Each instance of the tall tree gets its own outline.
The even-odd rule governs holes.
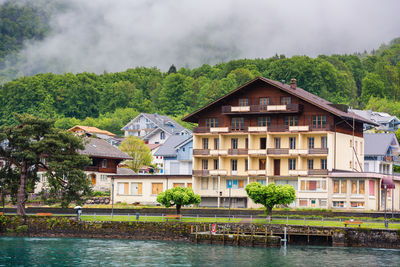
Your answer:
[[[50,189],[53,193],[57,195],[63,206],[73,201],[78,201],[91,192],[89,181],[82,168],[90,162],[87,156],[79,154],[78,149],[84,149],[82,140],[71,133],[55,128],[53,120],[40,118],[24,114],[22,115],[16,115],[17,124],[12,126],[4,126],[0,128],[0,155],[8,164],[4,165],[10,172],[10,165],[16,174],[13,180],[9,182],[11,194],[17,199],[17,215],[25,215],[25,204],[27,197],[27,193],[34,189],[35,185],[38,181],[37,173],[39,168],[45,170],[48,178]],[[18,184],[18,189],[16,190],[15,184]]]
[[[130,168],[137,173],[142,166],[151,165],[153,160],[153,155],[152,157],[151,151],[147,146],[142,140],[138,138],[133,136],[130,136],[124,140],[121,144],[119,148],[123,151],[127,153],[133,159],[131,160],[126,161],[126,162],[129,167]]]
[[[266,186],[259,183],[253,182],[246,186],[245,190],[250,199],[254,200],[254,203],[263,205],[266,209],[266,213],[270,216],[272,212],[273,207],[276,205],[288,205],[292,203],[295,199],[295,191],[293,187],[289,185],[277,185],[277,186],[273,183],[271,183]]]

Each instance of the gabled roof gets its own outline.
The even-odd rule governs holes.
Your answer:
[[[171,134],[175,134],[179,133],[184,130],[186,130],[190,133],[192,132],[188,129],[182,126],[178,123],[168,116],[164,115],[160,115],[156,113],[155,114],[145,113],[140,113],[138,116],[133,119],[120,130],[126,130],[124,129],[134,123],[137,119],[143,116],[148,119],[160,128],[167,132]]]
[[[399,124],[400,120],[395,116],[391,115],[387,113],[381,112],[377,112],[370,110],[363,110],[351,109],[351,111],[360,116],[373,121],[380,124],[387,123],[394,121],[397,122],[394,124]]]
[[[159,147],[160,146],[162,145],[160,144],[146,144],[150,150],[153,150]]]
[[[188,139],[192,138],[191,136],[183,135],[171,135],[161,146],[158,150],[154,155],[154,156],[173,157],[177,156],[177,154],[176,147]]]
[[[78,129],[78,128],[83,130],[87,133],[94,134],[100,134],[109,136],[113,137],[116,135],[108,131],[99,129],[97,127],[87,126],[85,126],[77,125],[69,129],[68,130],[68,131],[72,131]]]
[[[122,168],[117,168],[117,175],[136,175],[136,174],[133,170],[129,168],[121,167]]]
[[[220,101],[229,96],[256,82],[260,81],[273,86],[281,90],[299,98],[337,116],[346,119],[353,119],[357,121],[374,125],[378,125],[372,121],[359,116],[352,112],[346,112],[334,107],[332,103],[309,92],[301,88],[297,87],[293,90],[290,85],[262,77],[258,77],[244,84],[236,89],[212,102],[196,111],[182,118],[183,121],[192,122],[196,122],[194,116],[219,102]]]
[[[392,133],[364,133],[364,144],[365,142],[364,151],[364,155],[367,156],[382,156],[386,155],[387,152],[389,148],[389,146],[392,146],[396,151],[399,147],[399,144],[397,140],[396,135]]]
[[[102,139],[94,138],[85,138],[86,141],[88,141],[85,145],[85,149],[79,153],[86,155],[87,155],[91,157],[112,158],[113,159],[123,159],[121,160],[132,159],[129,155],[108,143],[108,142]]]

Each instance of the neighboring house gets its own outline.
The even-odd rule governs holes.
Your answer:
[[[227,207],[231,195],[232,207],[258,207],[247,196],[244,187],[251,182],[285,184],[293,186],[296,191],[296,200],[292,205],[298,207],[307,207],[343,209],[377,210],[381,208],[382,196],[381,186],[391,186],[395,183],[390,176],[363,172],[364,164],[364,151],[363,124],[379,125],[375,122],[348,111],[345,106],[333,104],[296,86],[296,80],[292,78],[291,85],[261,77],[258,77],[183,118],[184,122],[199,123],[193,134],[193,190],[203,198],[200,206]],[[399,201],[395,201],[395,208],[399,208]]]
[[[141,113],[121,129],[125,133],[125,137],[131,136],[135,136],[140,138],[149,144],[162,144],[167,140],[169,136],[176,135],[184,135],[189,136],[191,135],[191,131],[185,128],[176,122],[168,116],[156,114]]]
[[[192,175],[109,175],[114,185],[114,194],[110,194],[114,197],[114,203],[126,203],[131,204],[133,203],[145,205],[161,205],[156,200],[158,194],[168,189],[179,186],[182,187],[192,187]]]
[[[192,164],[193,142],[193,138],[189,136],[185,135],[175,135],[169,137],[163,145],[158,148],[157,152],[153,155],[156,157],[160,157],[164,160],[160,172],[166,175],[174,175],[178,174],[183,175],[192,175]]]
[[[153,162],[152,162],[156,167],[156,169],[154,170],[156,174],[163,174],[163,157],[161,156],[155,156],[155,154],[158,150],[160,148],[161,144],[147,144],[147,145],[151,151],[153,158]]]
[[[394,133],[373,133],[369,134],[365,133],[364,136],[365,143],[364,162],[364,172],[372,172],[386,174],[392,174],[393,164],[398,161],[398,155],[400,151],[399,143]]]
[[[363,110],[351,109],[349,110],[353,112],[359,116],[372,121],[380,125],[376,127],[375,128],[378,130],[395,132],[400,126],[400,120],[395,116],[393,116],[387,113],[381,112],[375,112],[371,110]],[[373,127],[373,126],[369,124],[365,124],[364,126],[364,130],[367,130],[373,128]]]
[[[109,143],[114,146],[119,146],[123,139],[115,137],[116,135],[108,131],[99,129],[95,127],[87,126],[83,126],[77,125],[67,130],[73,132],[77,135],[82,136],[80,135],[84,135],[88,137],[94,136],[105,140]]]
[[[83,151],[80,151],[81,154],[88,155],[91,160],[91,164],[85,167],[84,170],[90,180],[94,191],[105,191],[110,190],[110,178],[108,178],[108,175],[117,174],[118,168],[118,164],[124,160],[130,159],[129,155],[121,151],[104,140],[97,138],[88,138]],[[42,172],[38,173],[40,180],[35,189],[35,192],[39,192],[45,184],[46,180]],[[126,173],[127,170],[122,170]],[[130,171],[129,174],[133,174]]]

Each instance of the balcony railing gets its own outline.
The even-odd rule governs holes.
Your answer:
[[[276,155],[285,155],[289,154],[289,149],[287,148],[278,148],[280,149],[274,148],[268,148],[267,150],[267,154]]]
[[[256,114],[261,113],[259,114],[266,113],[297,113],[302,111],[303,109],[303,105],[299,104],[279,104],[271,105],[273,104],[269,105],[259,105],[237,106],[222,106],[222,113],[225,114],[232,114],[251,113]]]
[[[289,129],[289,127],[285,125],[271,125],[269,126],[268,127],[268,132],[287,132]]]
[[[248,170],[248,175],[266,175],[266,170]]]
[[[206,127],[196,127],[193,129],[193,133],[222,133],[229,132],[229,127],[210,127],[212,128]]]
[[[209,174],[209,170],[193,170],[192,172],[194,176],[208,176]]]
[[[289,154],[292,155],[304,155],[308,154],[308,150],[306,149],[289,149]]]
[[[217,169],[219,170],[210,170],[210,175],[227,175],[227,170],[221,169]]]
[[[210,155],[215,156],[223,156],[228,154],[228,150],[226,149],[221,149],[217,150],[210,150]]]
[[[97,166],[85,166],[84,169],[85,171],[89,171],[98,172],[99,171],[99,167]]]
[[[193,149],[193,154],[194,156],[199,155],[210,155],[210,150],[208,149]]]
[[[248,155],[248,149],[228,149],[228,154],[231,155]]]
[[[312,148],[311,150],[310,148],[308,154],[313,155],[320,154],[324,154],[322,155],[328,154],[328,148]]]
[[[266,149],[249,149],[248,152],[249,155],[266,155],[267,151]]]
[[[290,175],[301,176],[305,176],[309,173],[308,172],[307,170],[289,170],[288,173]]]
[[[326,169],[310,169],[309,171],[308,169],[308,174],[311,175],[328,175],[328,170]]]
[[[248,130],[248,126],[236,125],[238,126],[230,126],[229,131],[232,132],[247,132]]]
[[[267,132],[268,128],[267,126],[249,126],[248,129],[249,132]]]

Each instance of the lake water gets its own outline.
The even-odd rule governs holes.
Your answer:
[[[400,266],[400,250],[363,248],[348,248],[305,246],[289,246],[285,248],[256,248],[210,245],[199,245],[187,243],[160,241],[141,241],[106,239],[52,238],[28,238],[0,237],[0,266],[101,266],[230,266],[318,266],[322,267],[331,266]]]

